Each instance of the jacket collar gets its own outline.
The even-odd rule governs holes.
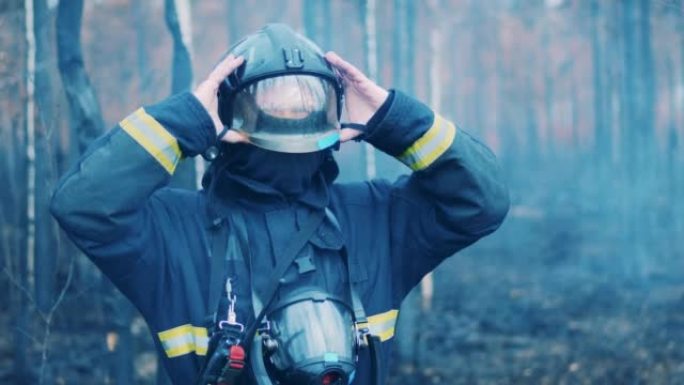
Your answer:
[[[293,199],[282,194],[270,186],[244,176],[226,172],[216,175],[217,168],[212,166],[208,173],[212,173],[209,184],[204,192],[207,196],[210,208],[214,212],[209,219],[213,221],[226,217],[231,206],[238,205],[255,211],[266,212],[284,209],[296,205],[303,205],[313,209],[324,209],[330,203],[330,186],[339,174],[339,169],[334,159],[330,157],[324,161],[320,170],[314,177],[310,186],[305,193]]]

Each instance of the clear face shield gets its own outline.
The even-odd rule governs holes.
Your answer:
[[[339,140],[338,107],[338,97],[335,87],[326,79],[311,75],[286,75],[259,80],[247,86],[235,94],[233,103],[232,128],[247,135],[251,144],[268,150],[291,153],[303,153],[319,151],[335,145]]]

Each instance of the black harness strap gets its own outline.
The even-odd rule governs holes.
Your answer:
[[[245,340],[249,339],[260,325],[265,315],[265,312],[273,298],[287,269],[291,266],[299,252],[306,244],[320,225],[325,217],[325,210],[315,212],[292,237],[291,241],[279,257],[275,268],[267,281],[271,284],[258,293],[252,288],[252,303],[256,319],[244,335]],[[211,320],[212,331],[217,321],[217,311],[221,300],[221,296],[224,292],[223,288],[228,262],[227,254],[233,248],[246,252],[243,248],[249,245],[240,245],[235,236],[231,236],[230,231],[235,229],[230,229],[225,219],[216,219],[211,226],[213,233],[211,239],[211,264],[208,309],[211,309],[213,316]]]
[[[228,227],[225,223],[224,219],[218,218],[212,224],[211,229],[213,233],[211,237],[211,257],[210,274],[209,297],[207,308],[213,311],[212,324],[217,322],[216,315],[221,294],[223,293],[222,286],[224,282],[227,266],[226,254],[228,239]]]
[[[253,288],[253,305],[256,316],[255,321],[248,329],[245,338],[248,339],[252,337],[261,323],[270,304],[274,298],[281,281],[287,270],[293,263],[299,252],[306,244],[320,225],[325,217],[325,210],[320,210],[313,213],[309,220],[303,224],[299,231],[293,234],[291,241],[283,251],[279,257],[275,268],[270,276],[268,281],[270,284],[258,293]]]

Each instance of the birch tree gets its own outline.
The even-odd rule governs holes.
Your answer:
[[[365,0],[364,7],[364,47],[366,62],[366,69],[368,77],[373,81],[377,81],[378,76],[377,65],[376,9],[376,0]],[[366,178],[371,179],[375,178],[377,174],[375,150],[373,146],[368,143],[364,143],[364,148],[366,172]]]
[[[26,0],[24,4],[26,54],[24,85],[26,94],[25,105],[25,159],[23,163],[26,174],[22,178],[26,184],[24,188],[26,198],[20,206],[20,219],[19,224],[24,231],[23,244],[19,249],[16,273],[16,277],[9,277],[15,281],[15,285],[20,291],[18,298],[18,314],[14,328],[15,359],[14,364],[14,375],[16,383],[21,385],[33,382],[32,366],[29,359],[30,340],[29,323],[30,319],[29,315],[31,300],[32,272],[34,257],[34,248],[35,224],[34,219],[35,207],[34,203],[35,191],[34,185],[35,177],[35,130],[34,121],[35,103],[34,99],[35,89],[35,49],[34,12],[32,0]]]

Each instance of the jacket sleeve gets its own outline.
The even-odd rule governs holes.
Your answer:
[[[181,158],[195,155],[211,144],[215,138],[215,131],[210,117],[196,98],[190,92],[173,96],[158,104],[139,109],[124,119],[108,133],[96,140],[82,157],[60,181],[53,195],[50,208],[53,215],[67,234],[123,292],[133,300],[143,288],[131,288],[130,277],[135,272],[142,280],[144,271],[151,271],[165,262],[163,258],[169,223],[177,213],[158,190],[167,184]],[[153,289],[152,275],[146,285]]]
[[[381,182],[371,183],[371,187],[383,195],[389,194],[391,255],[396,299],[400,301],[420,279],[446,258],[496,230],[506,216],[509,206],[508,192],[499,164],[491,151],[464,131],[434,112],[425,105],[397,91],[393,91],[389,101],[371,121],[378,123],[369,126],[370,134],[365,139],[377,148],[393,156],[408,166],[414,172],[409,176],[402,177],[392,184],[383,186]]]

